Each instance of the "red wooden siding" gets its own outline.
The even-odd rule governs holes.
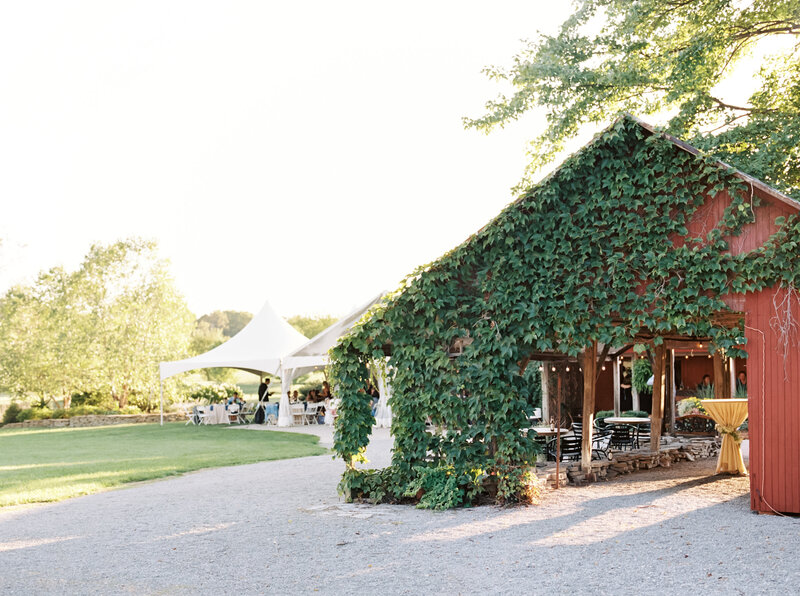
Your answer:
[[[796,344],[790,344],[786,359],[779,351],[779,339],[769,323],[776,315],[772,297],[784,298],[785,291],[761,291],[746,298],[746,332],[749,357],[747,369],[748,375],[751,505],[754,510],[800,513],[800,351]],[[800,320],[800,309],[795,302],[792,314],[795,320]]]
[[[748,376],[751,506],[755,510],[767,512],[771,510],[787,513],[800,513],[800,343],[800,331],[791,339],[786,357],[779,353],[780,342],[770,323],[776,316],[773,298],[783,299],[786,292],[776,289],[766,290],[742,296],[727,296],[724,301],[733,309],[745,311],[745,318],[748,359],[745,366],[737,361],[737,370],[746,369]],[[790,215],[798,211],[758,190],[754,190],[762,202],[755,210],[756,221],[746,226],[739,237],[728,239],[731,253],[736,254],[760,247],[777,229],[774,222],[777,217]],[[724,192],[699,209],[688,226],[691,235],[706,235],[722,217],[725,207],[730,204],[730,197]],[[800,323],[800,304],[794,303],[791,315]]]

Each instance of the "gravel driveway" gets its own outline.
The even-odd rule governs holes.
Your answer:
[[[408,506],[346,505],[338,499],[335,487],[344,464],[327,455],[210,470],[57,503],[0,511],[0,594],[71,593],[186,594],[190,593],[361,594],[587,593],[626,594],[650,588],[663,595],[696,592],[736,594],[796,592],[800,583],[800,519],[753,515],[749,510],[748,479],[712,476],[713,462],[702,461],[625,477],[609,482],[548,493],[541,506],[505,508],[487,507],[444,512],[421,511]],[[386,430],[377,430],[369,455],[376,466],[388,464],[390,439]],[[318,433],[329,442],[329,431],[323,428],[301,430]]]

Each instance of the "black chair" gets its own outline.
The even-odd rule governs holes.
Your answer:
[[[650,444],[651,436],[651,429],[650,424],[642,424],[637,427],[636,431],[635,442],[635,446],[637,449],[642,448]]]
[[[610,443],[611,447],[624,450],[634,448],[635,442],[635,429],[628,425],[616,424],[611,426],[611,439]]]
[[[604,459],[609,460],[609,450],[611,446],[612,431],[604,429],[600,430],[593,434],[592,449],[593,459]]]
[[[561,448],[560,453],[561,457],[561,461],[568,460],[581,460],[581,439],[567,436],[561,438]],[[556,450],[556,439],[552,439],[548,444],[548,455],[555,460],[557,455]]]
[[[577,422],[573,422],[572,425],[572,430],[575,436],[579,438],[582,437],[582,423]]]

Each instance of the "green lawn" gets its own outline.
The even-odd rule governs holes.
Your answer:
[[[54,501],[97,492],[127,483],[164,477],[198,469],[323,454],[328,451],[319,446],[317,436],[267,431],[262,432],[232,429],[226,426],[186,426],[180,422],[162,426],[147,424],[67,429],[18,429],[0,430],[0,507],[19,504]]]

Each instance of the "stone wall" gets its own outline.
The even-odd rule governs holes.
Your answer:
[[[92,427],[125,424],[156,423],[160,422],[160,414],[135,414],[131,415],[89,415],[77,416],[70,418],[58,419],[29,420],[19,423],[5,424],[2,429],[19,428],[53,428],[76,427]],[[180,413],[164,413],[164,422],[171,422],[184,420],[185,416]]]
[[[592,461],[592,476],[587,476],[581,468],[580,462],[574,461],[562,462],[560,468],[560,486],[566,485],[567,481],[572,484],[581,485],[589,481],[611,479],[623,474],[628,474],[638,470],[651,469],[657,467],[670,467],[679,461],[692,461],[716,456],[720,450],[717,438],[676,438],[664,436],[659,453],[652,453],[649,448],[626,451],[612,451],[612,459]],[[545,480],[550,487],[555,486],[555,463],[548,462],[543,469],[537,468],[537,476]]]

